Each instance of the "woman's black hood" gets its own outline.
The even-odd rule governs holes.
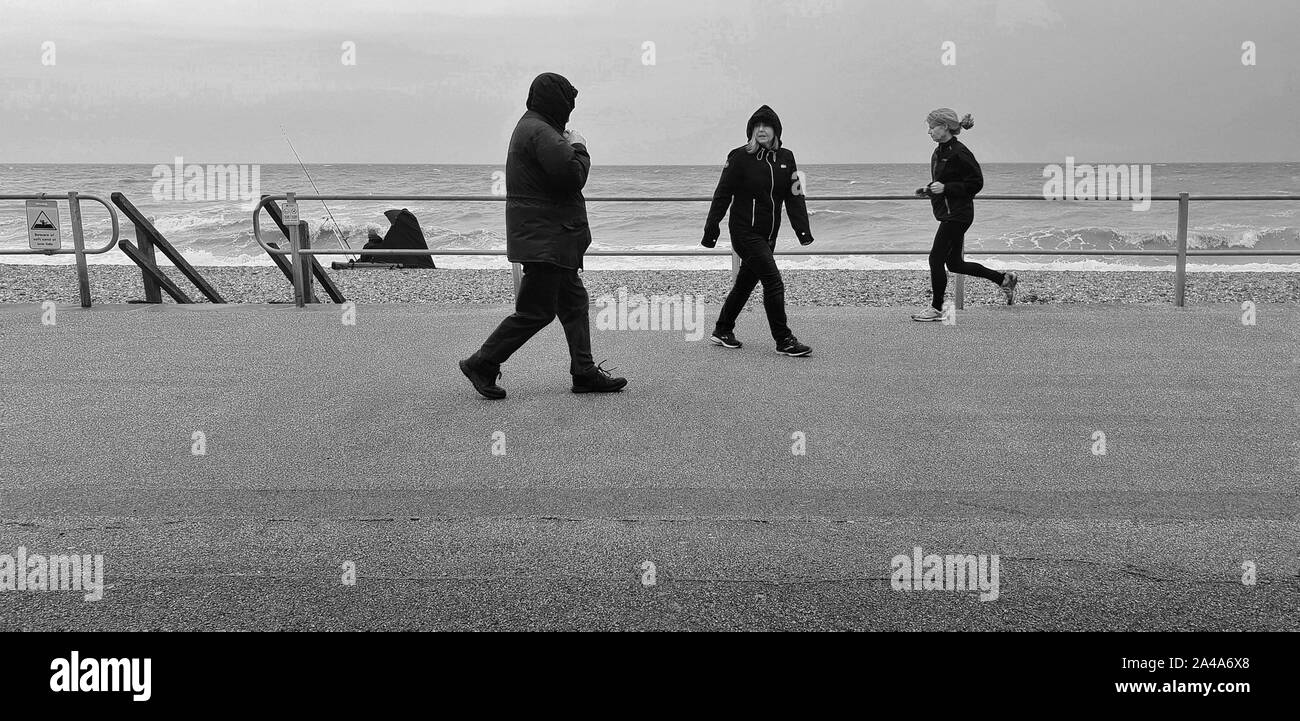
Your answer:
[[[552,126],[559,132],[563,132],[570,118],[570,114],[575,107],[575,100],[578,92],[566,78],[556,73],[543,73],[535,78],[531,85],[526,105],[527,109],[534,111],[546,117]]]
[[[761,123],[769,126],[773,128],[775,137],[778,141],[781,137],[782,131],[782,126],[779,118],[773,109],[766,105],[762,105],[758,110],[756,110],[747,123],[746,134],[747,139],[752,137],[755,126]]]

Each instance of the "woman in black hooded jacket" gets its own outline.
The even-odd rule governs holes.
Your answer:
[[[788,208],[791,222],[801,245],[813,243],[802,187],[793,153],[781,145],[782,126],[779,118],[769,106],[763,105],[749,119],[746,130],[748,143],[730,152],[715,191],[705,227],[702,245],[712,249],[720,235],[720,221],[730,208],[729,232],[733,249],[743,262],[716,323],[711,343],[727,348],[740,348],[742,344],[734,337],[735,322],[757,283],[762,282],[764,307],[778,353],[795,357],[808,356],[812,350],[797,340],[788,327],[784,301],[784,285],[774,259],[775,242],[780,228],[782,204]]]

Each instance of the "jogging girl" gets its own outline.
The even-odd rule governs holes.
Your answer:
[[[926,118],[931,139],[938,144],[931,158],[931,183],[916,193],[931,198],[933,213],[939,225],[929,257],[932,286],[932,305],[921,312],[911,316],[913,320],[927,322],[943,320],[943,302],[947,284],[946,269],[953,272],[984,278],[998,285],[1006,297],[1008,304],[1013,304],[1018,277],[1014,272],[1003,273],[989,269],[980,264],[963,260],[964,234],[974,221],[973,197],[984,187],[981,168],[969,148],[954,137],[975,124],[969,113],[959,120],[954,110],[942,107],[931,112]]]

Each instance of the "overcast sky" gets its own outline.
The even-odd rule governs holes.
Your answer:
[[[888,0],[548,0],[239,2],[162,0],[5,0],[0,17],[0,162],[172,162],[293,163],[279,127],[283,124],[306,162],[503,163],[508,134],[521,114],[530,79],[543,70],[564,73],[581,93],[570,125],[587,135],[595,162],[611,164],[716,164],[743,139],[745,122],[757,105],[770,104],[783,119],[785,141],[803,163],[914,162],[929,156],[924,116],[939,105],[974,114],[977,126],[964,136],[984,162],[1060,162],[1068,155],[1091,162],[1300,161],[1300,54],[1295,37],[1300,18],[1298,0]],[[943,43],[955,43],[955,65],[942,65]],[[1242,65],[1245,42],[1255,43],[1256,65]],[[643,64],[645,41],[655,42],[655,64]],[[347,41],[355,43],[355,66],[342,63]]]

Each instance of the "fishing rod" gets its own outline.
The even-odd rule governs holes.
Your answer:
[[[289,137],[283,125],[281,125],[282,134],[290,147],[301,168],[311,184],[317,195],[321,195],[319,189],[311,176]],[[330,220],[333,223],[336,230],[336,235],[341,243],[346,249],[351,250],[351,246],[344,237],[338,224],[325,202],[321,200],[322,205],[325,209]]]

